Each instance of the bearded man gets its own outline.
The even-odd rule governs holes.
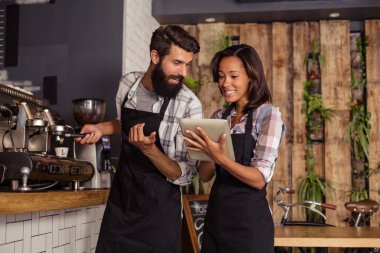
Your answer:
[[[146,252],[178,253],[180,249],[181,229],[181,201],[180,186],[189,184],[196,170],[195,162],[188,159],[179,124],[180,118],[202,118],[202,107],[198,98],[182,83],[194,54],[199,53],[199,42],[180,27],[173,25],[157,28],[152,35],[150,47],[150,54],[151,62],[146,72],[130,72],[121,79],[116,99],[118,118],[111,121],[90,125],[84,125],[80,132],[86,134],[83,138],[75,140],[83,144],[89,144],[97,142],[103,135],[121,133],[122,143],[118,169],[115,175],[101,226],[96,253],[137,252],[141,253]]]

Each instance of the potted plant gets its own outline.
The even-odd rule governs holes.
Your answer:
[[[312,153],[311,148],[310,142],[307,146],[305,156],[305,165],[307,172],[306,176],[298,181],[297,186],[297,196],[299,200],[307,200],[316,201],[322,203],[324,202],[325,197],[331,195],[331,193],[335,192],[334,188],[321,176],[317,174],[315,170],[316,162],[315,158]],[[306,216],[308,221],[321,222],[320,218],[318,214],[307,209]],[[316,207],[321,211],[320,207]]]

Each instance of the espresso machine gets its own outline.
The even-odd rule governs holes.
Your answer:
[[[94,144],[81,144],[77,143],[76,146],[75,151],[78,158],[88,161],[94,166],[95,170],[94,175],[90,181],[81,183],[81,186],[85,188],[97,189],[104,188],[111,188],[111,151],[110,136],[103,136],[99,141]],[[106,109],[106,102],[100,99],[88,98],[80,98],[72,101],[74,118],[79,125],[78,128],[80,128],[85,124],[95,124],[103,121]]]
[[[85,160],[77,159],[74,152],[73,157],[58,157],[51,150],[56,143],[62,144],[64,139],[70,137],[75,137],[74,129],[70,126],[63,124],[58,114],[52,115],[48,101],[29,94],[17,89],[0,84],[0,136],[1,140],[0,147],[0,190],[5,191],[18,191],[23,192],[35,190],[44,190],[49,189],[62,183],[71,183],[75,190],[79,190],[79,182],[87,181],[91,179],[94,173],[94,166],[89,162]]]

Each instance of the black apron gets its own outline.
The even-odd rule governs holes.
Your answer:
[[[181,199],[179,187],[167,181],[166,177],[162,174],[142,152],[129,143],[128,139],[130,128],[139,123],[145,123],[144,132],[146,136],[156,130],[156,145],[162,150],[158,133],[159,127],[170,100],[165,100],[159,113],[155,113],[124,108],[124,104],[127,100],[127,95],[122,104],[121,112],[122,138],[122,145],[118,168],[113,181],[107,205],[101,226],[96,253],[145,253],[149,252],[160,253],[178,253],[180,248],[181,228]]]
[[[202,243],[201,253],[212,253],[216,252],[221,253],[270,253],[274,251],[274,226],[271,214],[266,198],[266,186],[260,190],[251,187],[238,180],[224,169],[217,165],[216,172],[216,178],[211,191],[208,204]],[[253,150],[256,146],[256,142],[252,135],[252,111],[249,111],[246,125],[245,134],[231,134],[232,138],[236,162],[250,167],[250,162],[253,155]],[[232,105],[225,112],[222,117],[224,119],[231,113]]]

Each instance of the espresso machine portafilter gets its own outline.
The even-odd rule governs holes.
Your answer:
[[[76,144],[76,153],[78,158],[91,162],[95,169],[94,177],[89,181],[82,184],[83,188],[110,188],[111,184],[111,153],[110,136],[103,136],[96,144]],[[104,100],[93,98],[80,98],[72,101],[73,111],[74,117],[80,128],[86,124],[96,124],[103,121],[106,109],[106,104]]]

